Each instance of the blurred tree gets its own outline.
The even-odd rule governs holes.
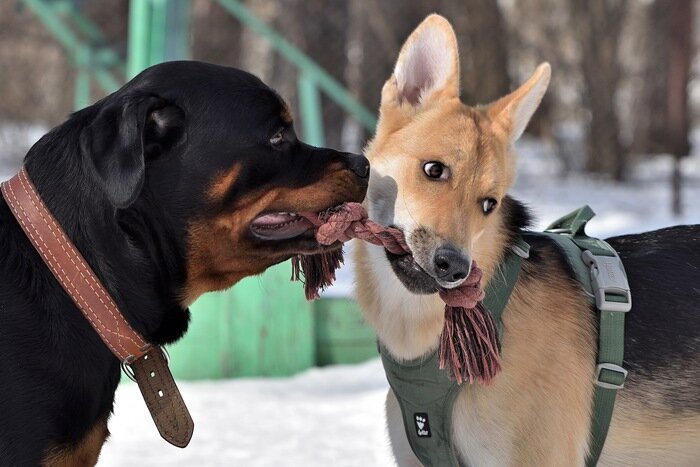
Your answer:
[[[690,153],[690,144],[688,140],[688,133],[690,129],[690,117],[688,107],[688,84],[693,51],[692,10],[692,0],[657,0],[665,4],[671,18],[669,60],[669,74],[667,90],[668,94],[668,142],[669,152],[674,155],[674,170],[672,180],[672,188],[673,196],[672,209],[675,215],[680,215],[682,211],[681,194],[681,171],[680,158]]]
[[[647,9],[646,58],[642,92],[639,100],[642,111],[638,112],[635,132],[634,149],[639,152],[650,154],[673,154],[675,162],[672,180],[672,209],[675,214],[681,214],[681,182],[680,159],[691,151],[688,135],[690,128],[690,116],[688,100],[688,85],[693,54],[692,31],[692,23],[693,13],[692,0],[654,0]]]
[[[346,33],[345,53],[347,59],[344,71],[344,76],[346,85],[355,98],[361,101],[364,60],[364,43],[363,39],[366,33],[367,24],[366,5],[366,0],[356,0],[347,3],[348,26]],[[341,148],[346,151],[358,152],[362,149],[360,145],[364,137],[364,131],[359,121],[351,116],[345,115],[341,135]]]
[[[193,0],[191,7],[191,55],[194,59],[231,66],[240,63],[241,49],[239,40],[233,40],[241,34],[241,27],[240,22],[226,12],[220,5],[210,0]]]
[[[503,6],[504,15],[509,28],[509,70],[513,83],[518,84],[528,79],[538,64],[546,60],[552,65],[552,80],[540,106],[528,125],[527,132],[550,142],[553,151],[561,163],[560,174],[564,176],[575,170],[580,170],[584,156],[577,132],[572,131],[572,123],[579,120],[581,104],[576,97],[579,92],[581,80],[576,51],[577,40],[572,31],[568,4],[559,0],[516,0],[509,6]]]
[[[587,136],[587,153],[586,170],[596,173],[606,174],[617,180],[623,180],[626,170],[627,152],[619,140],[620,126],[615,108],[616,96],[621,73],[618,57],[618,47],[621,29],[627,6],[627,0],[592,0],[585,2],[578,0],[569,0],[572,22],[580,44],[580,63],[584,80],[583,101],[590,111],[590,117]]]
[[[692,54],[691,31],[691,8],[692,0],[655,0],[648,6],[645,44],[646,54],[642,94],[639,99],[640,107],[648,110],[638,113],[633,147],[635,151],[651,154],[666,153],[682,156],[689,152],[687,133],[689,127],[687,99],[687,85]]]
[[[427,14],[438,11],[454,24],[460,46],[463,99],[468,104],[485,103],[501,96],[528,77],[539,62],[547,59],[553,66],[553,83],[527,131],[550,141],[564,168],[574,172],[585,168],[622,179],[629,155],[636,152],[684,154],[688,152],[688,67],[696,52],[690,48],[690,7],[694,0],[568,0],[427,0],[415,1],[379,0],[241,0],[340,81],[370,109],[377,110],[382,86],[391,73],[402,42]],[[0,121],[57,123],[72,110],[72,91],[75,75],[68,56],[19,0],[0,0]],[[192,0],[191,45],[192,58],[248,69],[277,89],[297,113],[297,70],[273,51],[264,39],[251,32],[213,0]],[[127,38],[128,3],[123,0],[80,1],[85,13],[105,31],[108,43],[123,55]],[[322,97],[326,144],[358,151],[369,135],[334,103]]]
[[[70,56],[45,28],[28,7],[18,0],[0,0],[0,97],[0,122],[22,123],[27,122],[40,122],[51,126],[64,120],[73,109],[73,97],[75,74]],[[124,55],[128,10],[128,2],[121,0],[105,0],[100,2],[86,2],[85,12],[105,35],[105,45],[112,46],[120,55]],[[99,98],[104,93],[95,87],[93,96]]]
[[[458,37],[461,59],[462,100],[471,105],[490,102],[508,93],[510,89],[510,81],[508,73],[508,34],[506,24],[498,2],[490,0],[443,0],[443,8],[446,15],[452,22]]]

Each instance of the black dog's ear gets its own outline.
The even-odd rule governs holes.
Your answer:
[[[142,189],[145,179],[145,164],[147,158],[157,156],[184,140],[185,135],[184,122],[184,114],[182,110],[155,96],[127,96],[116,102],[104,104],[93,121],[81,134],[80,141],[83,161],[94,168],[98,181],[102,186],[110,201],[118,208],[126,208],[136,200]]]

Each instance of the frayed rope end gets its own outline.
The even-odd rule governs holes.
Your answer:
[[[500,346],[496,324],[490,312],[480,302],[476,307],[468,309],[457,307],[445,306],[445,323],[440,337],[439,354],[439,368],[447,369],[450,376],[456,380],[459,385],[465,380],[471,384],[475,382],[488,385],[501,370],[500,361]]]
[[[323,291],[327,287],[333,284],[336,278],[335,274],[335,270],[343,264],[343,252],[341,248],[337,250],[313,255],[298,255],[292,258],[292,272],[291,281],[301,281],[304,285],[305,295],[307,300],[314,300],[320,298],[319,291]]]

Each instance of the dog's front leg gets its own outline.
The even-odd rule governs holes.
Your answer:
[[[393,453],[399,467],[422,467],[422,464],[412,451],[406,435],[401,410],[397,400],[391,388],[387,393],[386,406],[386,416],[388,432]]]

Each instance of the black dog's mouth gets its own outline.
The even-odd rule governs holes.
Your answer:
[[[422,268],[416,262],[411,254],[397,255],[385,250],[387,258],[395,274],[406,288],[411,292],[417,294],[424,294],[424,295],[436,293],[440,288],[435,279]]]
[[[250,226],[252,233],[257,237],[263,240],[286,240],[301,237],[313,238],[314,228],[313,223],[306,218],[298,214],[289,212],[274,212],[260,215],[253,220]]]

